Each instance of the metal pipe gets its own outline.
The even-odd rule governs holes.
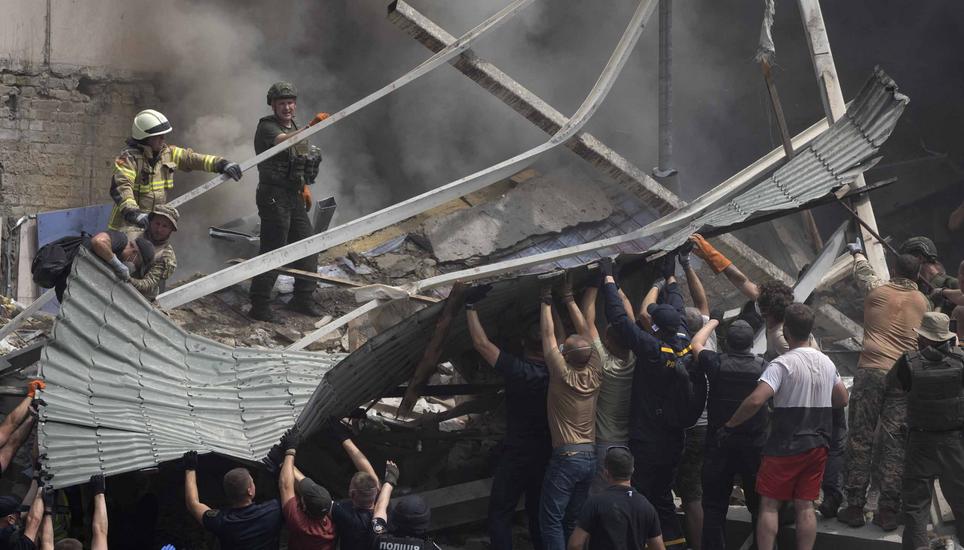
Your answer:
[[[660,0],[659,11],[659,55],[658,78],[658,126],[659,132],[658,165],[652,173],[659,178],[669,178],[675,176],[677,172],[674,167],[672,121],[673,96],[672,75],[672,0]],[[673,184],[675,193],[680,194],[678,179]]]

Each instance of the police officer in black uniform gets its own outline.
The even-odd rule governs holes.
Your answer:
[[[259,180],[256,199],[261,222],[260,235],[260,255],[311,236],[313,231],[308,215],[312,200],[309,185],[314,183],[321,160],[320,150],[304,140],[258,164]],[[259,154],[304,130],[299,128],[294,119],[297,94],[294,86],[287,82],[277,82],[267,92],[267,102],[273,114],[260,118],[254,140],[255,151]],[[269,306],[271,294],[277,275],[273,270],[256,276],[251,283],[250,296],[252,304],[250,316],[261,321],[273,321],[273,314]],[[311,298],[318,282],[308,279],[295,279],[294,295],[289,303],[289,308],[309,316],[319,316],[323,313]],[[289,265],[294,268],[315,273],[317,269],[317,255],[310,255]],[[327,113],[318,113],[305,128],[312,126],[328,117]]]
[[[751,352],[755,331],[745,320],[737,320],[729,325],[726,334],[727,353],[716,353],[703,347],[721,320],[722,312],[716,310],[711,313],[711,319],[692,338],[693,353],[697,356],[696,370],[705,372],[709,388],[709,396],[707,404],[708,426],[702,476],[704,513],[702,537],[702,549],[707,550],[723,550],[725,546],[725,530],[726,516],[735,475],[740,474],[749,510],[755,527],[759,501],[755,488],[756,474],[760,464],[762,449],[766,439],[767,409],[763,407],[749,420],[733,430],[724,426],[746,397],[752,393],[767,365],[763,357]]]
[[[919,351],[905,352],[888,374],[888,382],[907,391],[909,433],[903,478],[902,501],[905,523],[902,539],[902,549],[911,550],[929,547],[927,532],[931,503],[930,482],[937,478],[955,517],[958,541],[964,536],[964,447],[964,354],[956,344],[956,335],[949,330],[949,317],[943,313],[927,312],[917,330]]]
[[[386,463],[385,479],[376,501],[372,524],[375,537],[373,550],[440,550],[438,546],[426,537],[431,521],[431,511],[424,499],[417,495],[409,495],[398,499],[392,508],[390,523],[388,517],[388,507],[392,492],[399,478],[399,469],[392,461]]]

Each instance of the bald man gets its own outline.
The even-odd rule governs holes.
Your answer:
[[[586,498],[596,470],[595,441],[595,411],[597,395],[601,382],[602,361],[591,341],[582,335],[569,335],[561,347],[557,343],[552,311],[552,297],[551,286],[542,289],[540,313],[543,354],[549,373],[549,388],[547,402],[548,421],[553,450],[544,478],[540,507],[540,526],[546,550],[564,550]]]

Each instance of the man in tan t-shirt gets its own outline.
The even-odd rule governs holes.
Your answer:
[[[880,498],[874,522],[886,531],[897,529],[904,458],[904,441],[907,435],[906,398],[898,389],[887,389],[886,378],[887,372],[904,352],[917,348],[915,331],[928,308],[927,298],[919,291],[915,281],[919,275],[920,261],[912,255],[904,254],[897,257],[894,268],[894,279],[874,285],[864,299],[864,339],[852,390],[849,411],[850,436],[845,450],[845,481],[844,488],[848,506],[838,512],[837,517],[842,522],[855,527],[865,524],[864,507],[872,469],[880,485]],[[855,259],[855,271],[867,269],[867,260],[855,245],[851,250]],[[880,459],[872,465],[875,455]]]
[[[540,505],[540,526],[546,550],[565,550],[566,543],[588,494],[589,487],[596,470],[595,444],[595,414],[596,400],[601,381],[601,358],[590,340],[580,334],[567,337],[560,350],[557,342],[552,314],[552,300],[551,286],[542,290],[540,312],[543,353],[549,373],[549,385],[547,409],[553,452],[545,474]]]

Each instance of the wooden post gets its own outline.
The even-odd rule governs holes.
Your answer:
[[[826,116],[832,124],[846,113],[846,108],[831,50],[827,33],[820,6],[819,0],[798,0],[808,44]],[[876,274],[883,279],[890,279],[882,243],[865,228],[861,226],[861,233],[865,246],[866,255]],[[874,232],[878,232],[876,219],[869,196],[865,194],[853,200],[854,207],[858,215]],[[851,187],[855,189],[866,185],[863,175],[859,175]]]
[[[417,365],[410,381],[404,397],[397,411],[396,416],[409,413],[413,408],[420,395],[421,389],[434,371],[441,356],[444,343],[448,335],[451,322],[462,302],[462,294],[466,286],[466,283],[456,282],[453,286],[445,305],[439,317],[432,337],[420,361]]]

